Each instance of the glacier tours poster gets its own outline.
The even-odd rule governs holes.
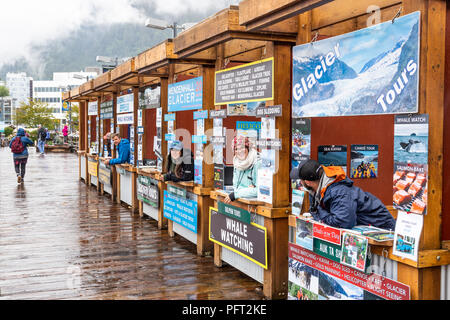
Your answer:
[[[293,72],[292,109],[293,117],[318,117],[383,114],[418,113],[419,48],[420,12],[415,12],[396,19],[394,23],[390,21],[357,31],[311,43],[301,45],[293,47]]]

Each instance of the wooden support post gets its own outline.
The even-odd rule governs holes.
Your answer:
[[[421,24],[420,37],[421,41],[420,58],[419,103],[419,113],[425,113],[429,115],[429,123],[428,184],[429,192],[427,214],[424,218],[424,223],[420,242],[419,253],[424,250],[441,249],[441,232],[443,164],[444,88],[445,54],[446,6],[446,1],[434,0],[404,0],[403,5],[405,14],[421,10]],[[440,293],[440,267],[420,269],[408,267],[399,263],[399,280],[411,286],[411,299],[439,299]]]
[[[289,230],[288,229],[288,218],[281,218],[275,219],[265,218],[265,226],[267,229],[268,246],[267,250],[268,254],[268,269],[264,271],[264,282],[263,291],[265,296],[270,299],[286,299],[288,286],[287,287],[288,277],[288,251],[287,247]]]
[[[111,166],[112,173],[111,171],[111,173],[113,178],[112,185],[112,195],[111,199],[113,203],[114,202],[117,201],[118,195],[118,180],[117,171],[115,167],[116,166]],[[114,92],[112,96],[113,96],[113,118],[111,121],[113,122],[113,126],[114,130],[110,133],[115,133],[116,131],[117,117],[117,93]],[[116,149],[117,148],[113,147],[111,148],[112,158],[116,158]]]
[[[138,201],[139,207],[139,216],[142,218],[144,216],[143,207],[143,203],[142,201]]]
[[[198,195],[198,214],[197,221],[198,219],[197,232],[197,254],[200,256],[207,255],[211,255],[213,248],[213,244],[209,239],[209,209],[213,204],[213,200],[207,195]]]
[[[164,217],[164,192],[166,189],[166,185],[164,182],[160,181],[158,182],[159,194],[159,199],[158,218],[158,229],[162,230],[168,228],[168,219]]]
[[[118,171],[116,166],[116,203],[119,204],[121,203],[120,196],[120,176],[119,169]]]

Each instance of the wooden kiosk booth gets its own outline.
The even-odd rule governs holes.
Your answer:
[[[291,126],[293,131],[298,127],[295,121],[301,118],[310,120],[310,157],[326,165],[325,153],[337,146],[348,148],[343,165],[349,166],[348,175],[356,185],[378,197],[397,219],[397,230],[393,240],[379,243],[368,241],[372,256],[371,267],[382,275],[377,283],[384,287],[391,280],[389,287],[405,288],[387,296],[366,287],[359,287],[361,294],[358,298],[371,299],[450,299],[449,269],[450,255],[445,231],[449,230],[443,185],[443,168],[448,167],[448,157],[444,158],[445,133],[449,131],[445,125],[444,108],[446,67],[450,66],[449,54],[444,51],[449,42],[448,30],[449,12],[445,1],[434,0],[376,1],[296,1],[262,2],[254,0],[245,0],[240,3],[239,23],[250,33],[293,19],[297,24],[297,46],[291,50],[288,58],[292,65],[292,93],[290,93],[293,117]],[[299,281],[293,280],[294,264],[301,267],[305,251],[310,259],[316,258],[316,229],[313,234],[314,250],[305,250],[299,237],[299,219],[292,215],[289,220],[290,230],[289,243],[289,289],[294,287],[299,296],[288,298],[323,297],[324,291],[313,294]],[[374,179],[364,179],[354,174],[351,162],[357,158],[356,146],[376,146],[378,170]],[[420,153],[428,155],[424,162],[410,162],[406,152],[398,144],[398,139],[407,133],[413,138],[418,135],[427,140],[427,148]],[[392,68],[393,81],[381,97],[382,91],[374,91],[376,109],[361,109],[360,99],[370,90],[364,79],[380,85],[385,81],[377,71],[388,72]],[[337,59],[353,66],[354,74],[348,69],[325,80],[318,80]],[[368,31],[373,32],[370,40],[355,41],[351,50],[345,47],[344,40],[361,35]],[[427,123],[427,134],[411,132],[415,121]],[[359,79],[347,87],[338,87],[339,79]],[[411,88],[406,85],[418,83],[411,100],[403,100]],[[369,62],[364,50],[368,48],[379,55]],[[342,104],[336,93],[347,94],[346,104]],[[367,95],[363,106],[370,106],[373,100]],[[420,179],[418,188],[413,191],[411,183]],[[318,264],[306,265],[322,272]],[[310,210],[305,200],[302,212]],[[403,27],[404,37],[395,36]],[[354,101],[348,98],[355,93],[359,95]],[[407,223],[415,227],[410,230],[403,227]],[[389,30],[385,37],[376,33]],[[381,46],[389,42],[393,44],[390,48]],[[348,269],[337,263],[341,271]],[[408,112],[408,108],[415,106],[416,110]],[[414,138],[413,143],[425,143]],[[398,62],[400,72],[395,75]],[[391,190],[393,176],[395,190]],[[366,92],[358,91],[361,85]],[[363,58],[359,66],[357,58]],[[408,164],[402,167],[402,160]],[[406,237],[401,232],[409,232]],[[319,278],[319,291],[322,286]],[[365,277],[363,283],[369,283]]]
[[[140,88],[139,110],[141,114],[139,118],[141,123],[138,127],[138,157],[139,167],[137,171],[138,176],[137,181],[139,208],[140,215],[147,215],[158,222],[158,229],[167,229],[167,220],[164,216],[163,209],[165,184],[161,177],[164,166],[164,158],[167,153],[167,145],[164,140],[164,136],[166,131],[166,127],[163,121],[163,114],[167,112],[168,60],[172,59],[171,40],[168,40],[153,47],[138,55],[136,59],[136,69],[139,75],[145,77],[148,81]]]
[[[210,79],[214,94],[213,109],[209,114],[211,124],[204,129],[209,129],[208,138],[212,147],[205,150],[205,158],[213,154],[208,164],[204,163],[215,176],[208,181],[208,187],[215,189],[211,193],[212,207],[210,211],[209,237],[214,243],[214,263],[219,268],[226,262],[262,284],[265,296],[271,299],[282,299],[286,297],[287,287],[287,269],[288,215],[290,211],[289,188],[289,126],[284,125],[290,122],[290,76],[291,67],[289,59],[290,51],[296,40],[295,25],[290,22],[256,32],[247,32],[239,23],[239,7],[233,6],[228,9],[223,10],[179,35],[174,41],[176,53],[180,59],[188,59],[199,55],[214,62],[214,77]],[[232,141],[236,135],[249,136],[261,151],[267,151],[268,157],[263,159],[261,167],[269,168],[261,171],[264,178],[272,182],[260,187],[262,197],[242,198],[228,204],[223,203],[228,193],[224,190],[233,184],[233,160]],[[241,239],[245,246],[236,246],[219,236],[224,232],[232,232],[225,226],[230,220],[248,230],[248,236]],[[278,109],[277,115],[269,118],[257,114],[257,107],[264,109]],[[271,126],[269,134],[264,134],[266,128],[261,128],[267,119]],[[228,91],[234,88],[241,88],[233,98]],[[258,184],[262,179],[258,170]],[[246,90],[253,86],[256,92]]]
[[[143,110],[143,159],[153,155],[156,162],[152,168],[145,167],[138,169],[138,188],[144,192],[140,197],[140,213],[147,214],[157,221],[160,229],[167,228],[170,236],[180,235],[197,246],[197,254],[202,255],[212,254],[212,244],[208,239],[208,209],[211,203],[209,196],[212,172],[210,167],[204,166],[197,168],[196,179],[192,181],[164,181],[163,177],[167,170],[167,158],[172,140],[178,140],[182,142],[185,152],[192,152],[194,139],[197,133],[194,129],[194,110],[209,110],[212,105],[212,89],[211,85],[213,70],[211,61],[205,61],[198,57],[188,60],[179,60],[173,52],[173,43],[170,39],[138,55],[138,73],[153,80],[144,88],[143,105],[147,106],[152,99],[159,95],[159,108]],[[196,97],[189,102],[184,101],[183,95],[192,94]],[[210,125],[206,119],[204,128]]]
[[[99,103],[98,107],[99,121],[99,155],[98,172],[99,188],[102,195],[106,193],[111,196],[111,200],[115,202],[117,193],[116,188],[117,179],[115,166],[105,165],[103,162],[107,156],[114,158],[117,155],[113,143],[104,139],[104,136],[109,132],[115,132],[115,124],[117,87],[111,80],[111,71],[109,71],[93,79],[94,90],[99,94]]]

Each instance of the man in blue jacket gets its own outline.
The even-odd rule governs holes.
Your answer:
[[[347,178],[344,170],[340,167],[324,167],[314,160],[307,160],[301,162],[298,167],[291,170],[290,177],[294,180],[300,180],[303,186],[310,195],[310,212],[315,221],[320,221],[333,227],[350,229],[357,225],[369,225],[389,230],[395,230],[395,220],[387,209],[380,200],[371,194],[353,185],[353,181]]]
[[[121,138],[119,134],[115,133],[113,133],[112,135],[111,133],[111,138],[116,146],[117,146],[118,153],[118,157],[114,159],[106,160],[103,162],[107,165],[112,165],[125,163],[129,163],[130,159],[130,144],[129,140]]]
[[[26,137],[25,131],[23,128],[19,128],[16,136],[11,141],[9,145],[13,154],[13,158],[18,181],[18,183],[22,183],[24,180],[26,166],[28,158],[28,152],[27,147],[34,145],[33,141]]]

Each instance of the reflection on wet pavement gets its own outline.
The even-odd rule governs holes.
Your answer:
[[[49,154],[40,158],[31,148],[24,185],[17,184],[11,153],[7,148],[0,148],[0,299],[209,299],[263,299],[262,285],[231,267],[215,268],[212,257],[197,257],[195,245],[180,237],[170,238],[165,230],[158,230],[156,221],[134,215],[126,208],[113,202],[107,197],[98,195],[94,188],[89,188],[78,180],[78,161],[75,154]]]

